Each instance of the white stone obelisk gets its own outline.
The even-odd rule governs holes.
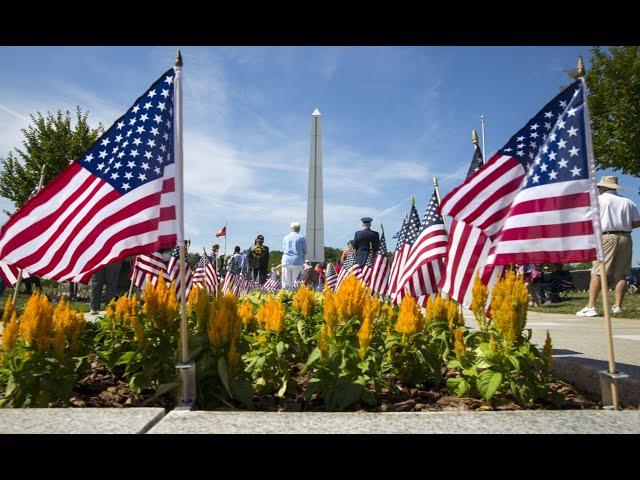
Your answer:
[[[325,258],[324,253],[324,229],[323,206],[322,156],[321,117],[320,111],[316,108],[312,114],[312,122],[310,152],[308,192],[307,209],[306,234],[306,239],[308,254],[306,258],[312,262],[324,262]]]

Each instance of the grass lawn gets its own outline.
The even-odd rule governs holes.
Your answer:
[[[80,302],[78,301],[76,302],[70,302],[70,306],[76,310],[80,312],[90,312],[90,306],[88,301],[84,301]],[[24,293],[20,292],[16,299],[16,306],[21,310],[28,299],[30,297]],[[0,308],[4,308],[5,303],[8,297],[13,295],[13,289],[8,288],[5,292],[0,298]],[[46,290],[45,288],[45,293],[49,293]],[[55,301],[54,306],[58,303]]]
[[[557,313],[574,314],[583,308],[588,302],[588,292],[577,292],[571,294],[568,298],[558,303],[554,303],[548,306],[536,307],[529,307],[530,311],[546,313]],[[640,319],[640,294],[632,294],[626,293],[623,300],[622,306],[623,312],[619,315],[612,315],[612,317]],[[596,305],[597,310],[600,315],[603,315],[602,300],[602,295],[600,293]],[[612,290],[609,294],[609,309],[614,302],[614,293]]]

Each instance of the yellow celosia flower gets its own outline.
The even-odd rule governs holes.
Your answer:
[[[339,321],[336,296],[329,288],[325,293],[323,301],[323,319],[324,323],[327,327],[325,333],[331,337],[335,336],[335,334]]]
[[[157,281],[155,287],[148,281],[143,293],[144,303],[144,312],[152,321],[155,327],[161,329],[166,327],[176,320],[179,309],[175,291],[175,287],[173,281],[168,287],[161,274]]]
[[[358,333],[359,347],[360,345],[359,352],[360,358],[364,360],[368,351],[369,346],[373,336],[372,323],[371,316],[367,315],[363,321],[361,325],[360,329]]]
[[[86,322],[83,315],[71,309],[64,298],[57,305],[53,315],[54,327],[55,334],[54,339],[54,349],[59,357],[63,357],[65,349],[66,343],[68,341],[71,353],[75,353],[78,348],[78,340],[86,324]]]
[[[9,351],[14,349],[17,341],[19,326],[17,315],[15,311],[14,311],[9,322],[5,324],[2,334],[2,349],[5,351]]]
[[[34,293],[28,300],[24,311],[20,321],[20,337],[30,346],[36,345],[39,351],[44,351],[49,348],[52,339],[53,327],[53,309],[46,296],[39,293]]]
[[[454,344],[454,349],[456,356],[457,360],[463,361],[466,355],[466,346],[464,340],[464,329],[459,327],[455,329],[454,334],[455,339]]]
[[[323,323],[318,341],[318,347],[321,353],[321,362],[326,363],[328,359],[329,346],[328,339],[329,335],[328,331],[328,327],[326,323]]]
[[[239,366],[240,360],[240,356],[237,350],[235,340],[231,344],[228,355],[228,365],[232,375],[237,372]]]
[[[362,282],[353,275],[349,275],[341,284],[336,294],[336,304],[339,315],[344,322],[354,317],[362,319],[362,311],[363,301],[365,297],[370,297],[370,290],[364,286]]]
[[[313,311],[315,307],[315,296],[313,292],[303,284],[298,290],[294,296],[292,304],[293,308],[300,312],[304,316],[302,317],[308,318]]]
[[[547,329],[545,343],[543,349],[543,357],[546,365],[549,370],[551,369],[552,365],[552,341],[548,331]]]
[[[255,322],[255,317],[253,305],[251,301],[246,300],[239,303],[238,309],[238,314],[245,328],[252,328]]]
[[[209,300],[209,295],[207,289],[202,289],[195,285],[191,290],[188,299],[188,311],[190,316],[195,310],[198,329],[209,318],[211,303]]]
[[[491,310],[493,324],[502,335],[507,346],[511,345],[521,334],[526,323],[526,319],[528,303],[528,291],[521,277],[517,276],[514,271],[508,271],[501,280],[497,282],[492,291]]]
[[[5,325],[11,320],[14,312],[15,312],[15,308],[13,304],[12,297],[11,295],[8,295],[7,299],[5,303],[4,309],[2,317],[2,324]]]
[[[458,304],[454,301],[448,298],[447,303],[447,320],[450,331],[459,326],[464,325],[464,318],[460,310]]]
[[[397,322],[395,327],[397,332],[407,335],[413,334],[421,330],[424,323],[424,319],[415,298],[408,294],[407,296],[403,297],[400,305],[400,309]]]
[[[218,296],[212,304],[209,317],[208,332],[209,343],[217,350],[222,349],[232,341],[234,341],[239,337],[241,330],[241,321],[238,315],[236,297],[230,293]]]
[[[486,314],[486,306],[488,295],[488,287],[482,282],[478,273],[477,272],[472,290],[472,299],[471,308],[480,329],[484,328],[487,319]]]
[[[284,305],[276,299],[268,301],[258,309],[257,316],[258,322],[262,325],[264,329],[277,333],[281,332],[284,328],[285,312]]]

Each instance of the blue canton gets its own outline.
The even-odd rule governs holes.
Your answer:
[[[423,217],[422,222],[422,230],[437,224],[444,224],[443,219],[438,210],[439,208],[439,204],[437,198],[436,193],[434,192],[428,204]]]

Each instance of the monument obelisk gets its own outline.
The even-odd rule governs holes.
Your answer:
[[[310,147],[309,175],[307,209],[306,232],[306,239],[308,254],[306,258],[312,262],[324,262],[325,258],[324,253],[324,238],[323,201],[322,160],[321,115],[320,111],[316,108],[312,114],[311,142]]]

